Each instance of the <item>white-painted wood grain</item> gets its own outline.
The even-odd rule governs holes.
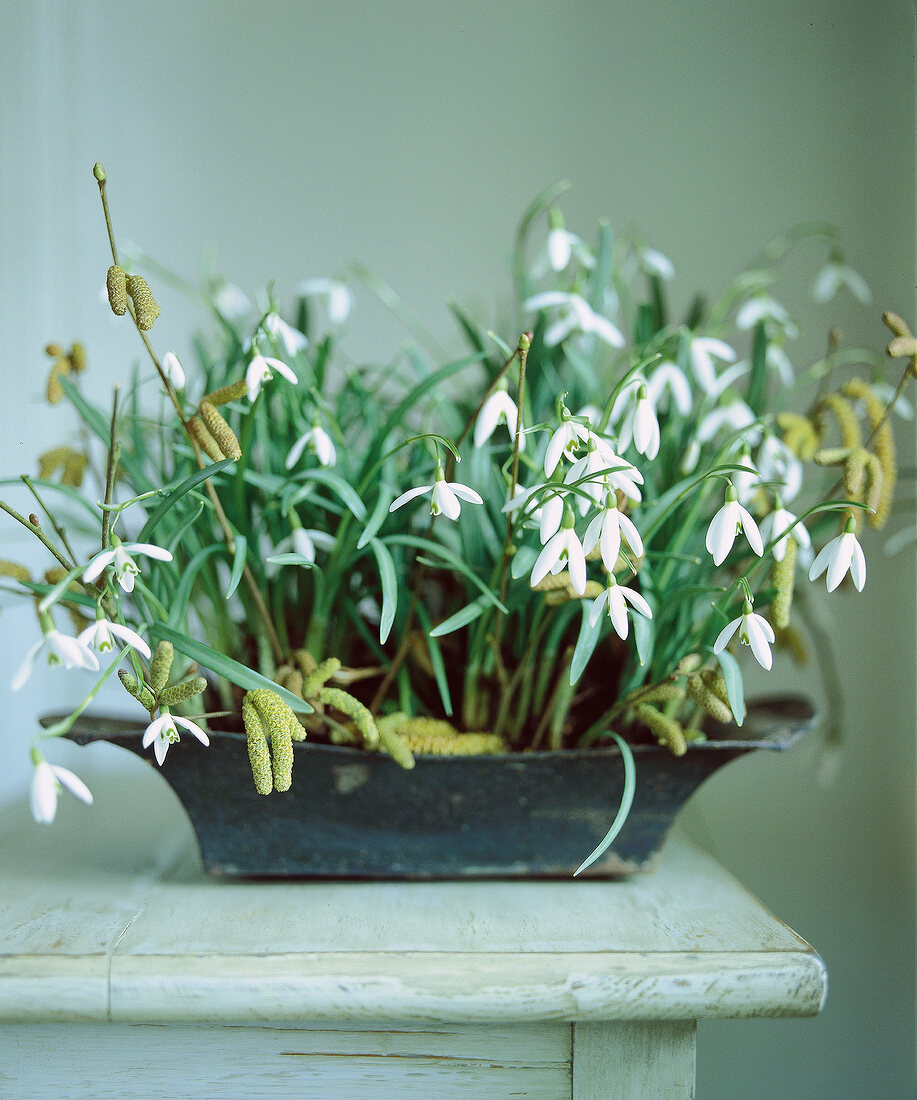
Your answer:
[[[76,1100],[112,1100],[129,1096],[180,1096],[184,1100],[221,1096],[272,1097],[296,1096],[311,1100],[358,1100],[422,1096],[438,1100],[525,1097],[535,1100],[568,1100],[571,1094],[570,1028],[440,1028],[432,1032],[404,1029],[395,1032],[206,1027],[103,1026],[8,1026],[0,1029],[0,1095],[30,1100],[55,1096]]]
[[[696,1022],[692,1020],[674,1021],[581,1023],[574,1025],[573,1100],[687,1100],[695,1095],[696,1045]]]

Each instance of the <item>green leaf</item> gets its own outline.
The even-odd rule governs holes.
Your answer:
[[[363,549],[375,536],[389,514],[389,507],[395,497],[387,483],[383,483],[381,487],[375,504],[357,543],[357,549]]]
[[[150,541],[151,534],[168,512],[189,492],[215,474],[234,464],[232,459],[224,459],[209,465],[202,470],[198,470],[170,492],[149,517],[140,532],[136,541],[141,543]]]
[[[651,662],[655,643],[655,630],[652,620],[640,614],[633,614],[633,623],[634,638],[639,662],[642,667]]]
[[[738,662],[734,656],[725,649],[719,653],[715,655],[720,665],[725,682],[728,700],[738,727],[743,725],[745,709],[742,672]]]
[[[412,546],[423,551],[431,553],[444,561],[478,588],[487,599],[491,603],[503,613],[508,614],[507,608],[484,582],[468,569],[465,563],[454,553],[443,546],[430,540],[411,535],[391,535],[383,540],[389,544]]]
[[[510,572],[513,579],[518,579],[527,574],[530,574],[539,555],[539,551],[532,547],[522,546],[517,551],[511,559],[510,568]]]
[[[476,619],[490,606],[490,602],[483,595],[479,597],[440,623],[430,631],[430,637],[440,637],[460,629]]]
[[[157,639],[171,642],[174,647],[186,656],[245,690],[267,689],[277,694],[295,711],[309,714],[313,708],[302,699],[273,681],[229,657],[214,650],[205,644],[159,622],[153,622],[148,631]]]
[[[619,833],[626,821],[633,803],[636,786],[636,767],[632,751],[625,741],[616,733],[611,733],[621,752],[625,773],[624,788],[618,812],[610,828],[600,843],[574,873],[575,877],[597,860],[607,849]]]
[[[307,558],[300,554],[291,552],[272,555],[265,559],[266,563],[284,566],[289,565],[296,565],[308,568],[314,568],[314,563]]]
[[[590,659],[596,647],[603,627],[602,616],[598,617],[594,625],[590,624],[589,617],[592,601],[582,601],[582,616],[580,632],[575,646],[570,668],[570,684],[574,685],[578,682]]]
[[[766,358],[768,343],[765,323],[762,319],[755,327],[753,338],[751,370],[745,399],[748,406],[756,417],[762,414],[766,392],[767,365]]]
[[[382,605],[380,621],[380,643],[384,644],[388,637],[393,624],[397,607],[398,593],[398,585],[397,574],[393,558],[387,546],[377,538],[372,538],[369,543],[377,562],[382,590]]]
[[[247,540],[245,536],[234,534],[235,548],[231,573],[225,599],[229,600],[236,590],[242,577],[247,557]]]
[[[435,679],[445,713],[449,718],[453,713],[453,707],[442,653],[437,639],[431,636],[431,623],[426,610],[421,603],[417,601],[416,612],[422,628],[422,632],[427,646]]]
[[[325,485],[333,491],[358,520],[365,520],[367,515],[365,505],[356,491],[348,482],[338,475],[322,468],[318,468],[305,471],[297,476],[297,480],[315,481]]]
[[[201,569],[208,559],[224,549],[224,543],[214,543],[207,546],[194,555],[182,570],[179,585],[170,601],[169,622],[169,627],[177,627],[184,617],[193,585]]]

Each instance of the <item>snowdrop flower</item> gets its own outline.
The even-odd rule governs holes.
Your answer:
[[[664,361],[652,372],[647,382],[648,395],[655,409],[661,408],[664,395],[667,393],[683,417],[689,415],[692,405],[692,393],[690,383],[681,369],[672,361]]]
[[[714,643],[713,649],[715,654],[721,653],[738,629],[740,642],[751,647],[752,653],[760,665],[766,670],[770,670],[772,666],[772,654],[769,646],[776,640],[773,629],[764,617],[753,612],[751,601],[746,600],[743,614],[730,622],[721,632]]]
[[[594,334],[610,346],[617,348],[623,347],[626,341],[616,326],[606,318],[594,312],[587,302],[580,295],[559,291],[547,291],[535,295],[523,303],[523,308],[533,312],[558,307],[561,311],[560,317],[545,331],[545,345],[551,347],[556,346],[575,331],[588,335]]]
[[[647,274],[656,276],[662,279],[669,280],[673,278],[675,273],[673,264],[665,255],[655,249],[643,248],[638,250],[641,265]]]
[[[286,457],[285,466],[288,470],[294,467],[306,448],[315,455],[322,467],[330,467],[336,464],[336,451],[333,441],[325,430],[317,422],[296,441]]]
[[[732,547],[739,530],[743,530],[754,553],[760,557],[763,553],[763,543],[757,524],[750,514],[738,501],[736,490],[730,482],[726,492],[725,502],[712,519],[706,535],[706,548],[712,555],[715,565],[719,566],[725,559]]]
[[[296,292],[303,297],[317,296],[325,299],[329,320],[333,326],[341,325],[347,318],[352,308],[353,296],[349,288],[341,281],[327,278],[313,278],[300,283]]]
[[[660,444],[660,431],[654,405],[648,396],[646,384],[639,387],[632,422],[632,430],[634,446],[638,453],[645,455],[647,459],[653,460],[658,453]]]
[[[770,482],[781,482],[783,487],[781,491],[782,498],[788,502],[794,499],[802,487],[803,475],[803,466],[801,461],[781,439],[772,435],[765,435],[757,454],[757,464],[763,480]]]
[[[251,308],[251,301],[241,288],[234,284],[224,281],[215,291],[213,295],[214,304],[218,312],[225,318],[238,320],[246,316]]]
[[[268,314],[263,323],[263,327],[269,334],[282,343],[288,356],[293,357],[300,351],[305,349],[308,345],[308,340],[304,334],[287,323],[277,313],[272,311]]]
[[[401,495],[390,505],[389,512],[393,512],[414,498],[432,491],[430,514],[436,516],[442,514],[452,521],[459,517],[461,509],[459,499],[478,504],[484,504],[483,500],[477,492],[464,484],[454,482],[447,483],[441,466],[438,464],[433,485],[426,485],[414,488]]]
[[[725,428],[740,431],[751,427],[755,421],[754,415],[749,407],[744,401],[736,400],[714,409],[701,420],[695,437],[691,439],[682,460],[681,468],[684,473],[689,473],[695,469],[700,455],[701,448]],[[753,444],[760,435],[760,430],[746,433],[745,438]]]
[[[574,519],[572,511],[567,507],[561,528],[545,544],[534,564],[530,579],[530,587],[535,588],[549,572],[555,575],[561,572],[564,568],[568,569],[572,586],[579,595],[584,595],[586,587],[586,562],[582,545],[574,530]]]
[[[588,427],[572,418],[566,406],[561,405],[560,413],[561,423],[551,436],[545,454],[543,467],[546,478],[551,476],[563,456],[572,462],[575,452],[589,439],[590,431]]]
[[[864,278],[857,272],[841,261],[839,257],[834,256],[819,272],[812,288],[812,294],[816,301],[824,303],[833,298],[844,286],[863,304],[869,304],[872,300],[872,293]]]
[[[164,374],[176,389],[184,389],[186,380],[184,371],[176,355],[171,352],[166,352],[162,359],[161,366]]]
[[[516,489],[501,510],[504,514],[509,514],[521,509],[525,510],[524,522],[539,524],[543,511],[543,504],[529,510],[528,504],[539,487],[526,488],[518,484]]]
[[[635,555],[639,557],[643,554],[642,540],[631,519],[617,508],[615,495],[609,491],[604,510],[594,517],[587,528],[583,542],[584,552],[588,555],[593,551],[596,545],[600,545],[602,561],[606,570],[612,574],[616,566],[621,546],[622,536]]]
[[[727,362],[735,362],[737,352],[722,340],[708,337],[696,337],[691,340],[690,351],[692,366],[696,379],[707,394],[715,393],[717,385],[716,370],[713,362],[714,358]]]
[[[639,502],[642,498],[641,490],[637,487],[645,482],[643,476],[635,466],[617,454],[609,442],[590,431],[587,454],[573,464],[565,480],[572,483],[590,473],[595,478],[601,475],[603,481],[598,486],[593,480],[583,486],[597,502],[601,503],[603,493],[607,487],[618,489],[629,499]]]
[[[480,448],[491,436],[499,423],[505,423],[511,439],[515,439],[517,428],[518,411],[516,402],[512,400],[505,388],[500,387],[494,390],[486,399],[476,420],[474,432],[474,446]],[[520,451],[524,449],[525,436],[520,434]]]
[[[843,532],[830,541],[816,556],[809,571],[809,580],[814,581],[827,570],[826,584],[828,593],[834,591],[849,571],[857,591],[862,591],[866,577],[866,565],[864,553],[856,538],[856,521],[851,515],[846,522]]]
[[[746,448],[737,460],[742,469],[732,472],[732,480],[736,490],[738,501],[743,505],[747,505],[754,496],[761,480],[761,476],[751,459],[749,452]]]
[[[59,795],[64,787],[86,804],[92,804],[93,796],[84,782],[69,769],[50,764],[34,749],[32,754],[35,767],[30,788],[30,808],[34,820],[41,824],[51,824],[56,814]]]
[[[761,294],[748,299],[739,310],[736,316],[736,327],[743,331],[753,329],[759,322],[772,322],[787,335],[794,337],[798,334],[798,330],[786,309],[775,299],[770,296]]]
[[[97,658],[86,645],[76,638],[65,635],[54,628],[50,615],[43,613],[41,617],[43,633],[41,640],[31,647],[12,680],[11,691],[19,691],[31,674],[39,654],[44,651],[49,667],[56,667],[61,665],[66,669],[80,668],[96,672],[100,666]]]
[[[594,626],[598,621],[603,609],[607,607],[607,613],[616,632],[622,640],[627,638],[628,630],[627,603],[629,602],[634,610],[647,618],[652,619],[652,611],[644,597],[631,588],[618,584],[614,576],[609,575],[607,588],[598,596],[592,604],[589,615],[590,625]]]
[[[783,385],[791,385],[794,380],[794,374],[791,362],[784,348],[775,342],[769,342],[765,352],[765,362],[768,368],[776,371]]]
[[[800,547],[810,547],[810,536],[804,524],[797,519],[796,515],[784,508],[778,496],[775,509],[764,518],[760,528],[762,539],[766,544],[777,538],[772,550],[773,558],[779,562],[784,559],[788,540],[792,537]]]
[[[152,654],[149,646],[140,635],[131,629],[119,623],[112,622],[100,615],[93,624],[82,631],[77,637],[78,643],[88,648],[94,649],[101,653],[113,651],[114,645],[114,637],[120,640],[128,647],[133,648],[147,660],[151,659]]]
[[[210,746],[209,737],[200,726],[188,719],[177,715],[173,715],[167,710],[163,710],[159,718],[153,720],[148,726],[143,736],[142,745],[145,749],[152,743],[154,747],[154,752],[157,763],[161,766],[164,761],[170,745],[180,741],[180,735],[176,726],[179,725],[186,729],[205,746]]]
[[[280,360],[257,353],[252,358],[246,371],[245,378],[249,399],[252,403],[257,397],[264,382],[272,378],[272,368],[276,370],[284,377],[293,384],[297,384],[298,379],[292,369]]]
[[[540,510],[539,521],[539,538],[542,545],[546,544],[551,537],[560,529],[564,513],[564,492],[557,491],[547,496]]]
[[[92,558],[88,564],[82,576],[83,581],[88,583],[94,581],[110,563],[115,566],[115,576],[122,589],[129,593],[133,591],[136,577],[140,572],[131,555],[139,554],[163,561],[172,561],[172,553],[153,544],[135,543],[122,544],[116,537],[113,541],[113,548],[103,551]]]

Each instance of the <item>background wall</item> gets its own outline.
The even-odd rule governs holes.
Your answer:
[[[66,412],[43,405],[46,341],[86,340],[92,365],[91,388],[100,401],[139,354],[137,344],[98,301],[108,252],[91,165],[106,164],[116,229],[177,271],[194,279],[211,247],[219,270],[251,292],[273,278],[283,297],[305,276],[340,273],[357,258],[393,284],[445,344],[456,343],[444,302],[487,303],[508,290],[505,262],[517,216],[537,191],[561,177],[575,183],[564,203],[569,226],[589,236],[601,215],[620,230],[639,225],[676,265],[675,304],[700,285],[715,290],[778,231],[799,220],[824,217],[843,227],[850,258],[876,291],[872,308],[843,297],[827,309],[802,308],[798,361],[821,350],[827,325],[838,322],[856,342],[883,347],[882,308],[914,318],[914,4],[888,1],[733,3],[462,2],[453,4],[262,1],[258,3],[3,0],[0,52],[3,116],[0,126],[0,359],[5,401],[0,467],[8,475],[34,469],[35,456],[67,429]],[[744,759],[711,781],[685,813],[686,824],[756,893],[823,953],[832,979],[827,1009],[817,1021],[705,1023],[699,1037],[699,1096],[728,1098],[903,1096],[913,1091],[915,595],[913,552],[888,559],[874,543],[865,596],[839,594],[821,606],[845,678],[846,741],[832,786],[819,785],[824,749],[814,740],[783,759]],[[5,684],[36,632],[30,612],[5,606],[2,615],[0,704],[4,718],[0,791],[26,814],[27,748],[36,714],[72,699],[63,678],[10,695]],[[355,355],[393,352],[403,336],[364,293],[350,342]],[[176,292],[158,282],[157,347],[186,351],[195,310]],[[91,763],[63,745],[57,758],[88,776],[125,766],[107,757]],[[10,521],[0,523],[0,557],[22,557],[27,548]],[[778,666],[768,683],[813,686],[815,674]],[[913,438],[905,439],[903,465],[913,467]],[[32,507],[15,489],[3,489],[25,511]],[[144,768],[130,782],[157,785]]]

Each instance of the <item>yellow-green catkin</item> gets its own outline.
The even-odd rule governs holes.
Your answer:
[[[880,513],[885,501],[884,493],[885,485],[885,478],[882,463],[878,456],[870,453],[866,457],[866,474],[865,503],[872,512],[871,520]]]
[[[0,576],[8,577],[21,582],[30,581],[31,575],[28,569],[24,566],[14,562],[6,560],[0,560]]]
[[[202,451],[213,461],[220,461],[224,456],[217,442],[199,416],[194,416],[188,422],[188,430]]]
[[[164,688],[160,692],[160,702],[167,706],[176,705],[202,693],[207,687],[207,680],[201,675]]]
[[[565,589],[570,585],[570,578],[566,571],[555,575],[549,572],[545,577],[532,587],[534,591],[547,592],[557,591]]]
[[[695,673],[689,676],[687,683],[687,691],[692,700],[708,714],[716,720],[727,724],[735,721],[729,704],[720,699],[709,687],[700,673]]]
[[[159,642],[151,660],[149,674],[149,683],[154,692],[159,693],[164,689],[168,682],[174,659],[174,648],[170,642],[164,640]]]
[[[604,591],[605,585],[595,580],[588,580],[583,594],[578,593],[569,580],[568,574],[561,574],[567,581],[564,587],[545,592],[544,597],[545,603],[550,606],[555,606],[579,599],[595,599]]]
[[[87,358],[85,348],[83,344],[78,342],[74,342],[71,348],[68,356],[72,370],[76,373],[81,373],[87,368]]]
[[[680,723],[650,705],[642,704],[636,708],[639,719],[650,728],[661,744],[665,745],[675,756],[682,756],[686,751],[687,745],[683,728]]]
[[[860,378],[852,378],[844,386],[844,393],[853,399],[862,401],[865,406],[872,429],[876,433],[873,442],[873,449],[882,471],[882,482],[881,489],[875,496],[874,512],[869,517],[870,524],[880,530],[885,524],[889,516],[897,477],[897,470],[893,430],[889,419],[884,419],[885,405],[870,385]]]
[[[377,723],[377,728],[381,747],[398,765],[406,770],[414,769],[415,763],[414,756],[409,746],[403,737],[398,733]]]
[[[216,442],[223,456],[237,461],[241,456],[241,449],[238,439],[229,424],[214,406],[205,400],[201,400],[198,409],[198,413]]]
[[[107,296],[113,313],[118,316],[122,316],[126,313],[128,304],[127,279],[125,271],[118,264],[114,264],[108,268],[106,280]]]
[[[242,716],[247,736],[248,751],[255,787],[258,794],[269,795],[273,789],[273,773],[270,754],[262,723],[253,704],[246,696],[242,703]]]
[[[354,697],[341,689],[322,687],[317,693],[317,700],[323,704],[337,710],[351,719],[362,736],[367,747],[371,748],[376,747],[379,741],[379,734],[372,715],[368,709]]]
[[[782,412],[777,415],[777,423],[782,433],[783,441],[798,458],[803,461],[810,461],[815,453],[819,446],[819,433],[811,419],[798,413]]]
[[[145,279],[138,275],[132,275],[127,277],[126,291],[133,302],[138,327],[144,331],[149,330],[161,312]]]
[[[839,393],[829,393],[822,399],[821,406],[832,413],[838,425],[843,446],[854,448],[862,445],[862,439],[859,421],[853,406],[846,398]]]
[[[289,789],[292,783],[293,750],[291,733],[288,726],[284,726],[271,731],[271,746],[273,785],[278,792],[283,792]]]
[[[340,659],[332,657],[325,660],[313,668],[304,678],[302,692],[304,698],[309,699],[318,695],[325,686],[328,680],[341,668]]]
[[[314,670],[317,666],[315,659],[309,651],[305,649],[300,648],[295,650],[291,654],[293,661],[302,674],[305,680]]]
[[[303,676],[300,670],[284,663],[277,669],[274,677],[275,681],[296,696],[302,697],[303,680]]]
[[[88,460],[85,454],[67,446],[59,446],[45,452],[39,456],[39,476],[44,479],[50,479],[57,470],[61,472],[61,483],[77,488],[81,485]]]
[[[245,396],[247,392],[247,385],[244,379],[241,379],[236,382],[221,387],[205,396],[204,400],[215,407],[220,406],[234,400],[237,400]]]
[[[119,678],[126,691],[141,703],[145,710],[151,711],[155,709],[156,703],[154,696],[147,686],[138,682],[136,678],[125,670],[121,669],[118,673]]]
[[[773,625],[778,628],[785,629],[789,626],[794,587],[795,571],[798,547],[794,538],[788,538],[783,559],[774,562],[771,575],[772,583],[777,590],[777,594],[773,604]]]
[[[673,673],[674,677],[688,676],[698,670],[703,665],[703,657],[697,653],[692,653],[685,656],[680,660]]]
[[[658,684],[648,685],[633,692],[627,701],[634,705],[641,703],[657,703],[684,699],[686,692],[684,688],[671,682],[664,682]]]

